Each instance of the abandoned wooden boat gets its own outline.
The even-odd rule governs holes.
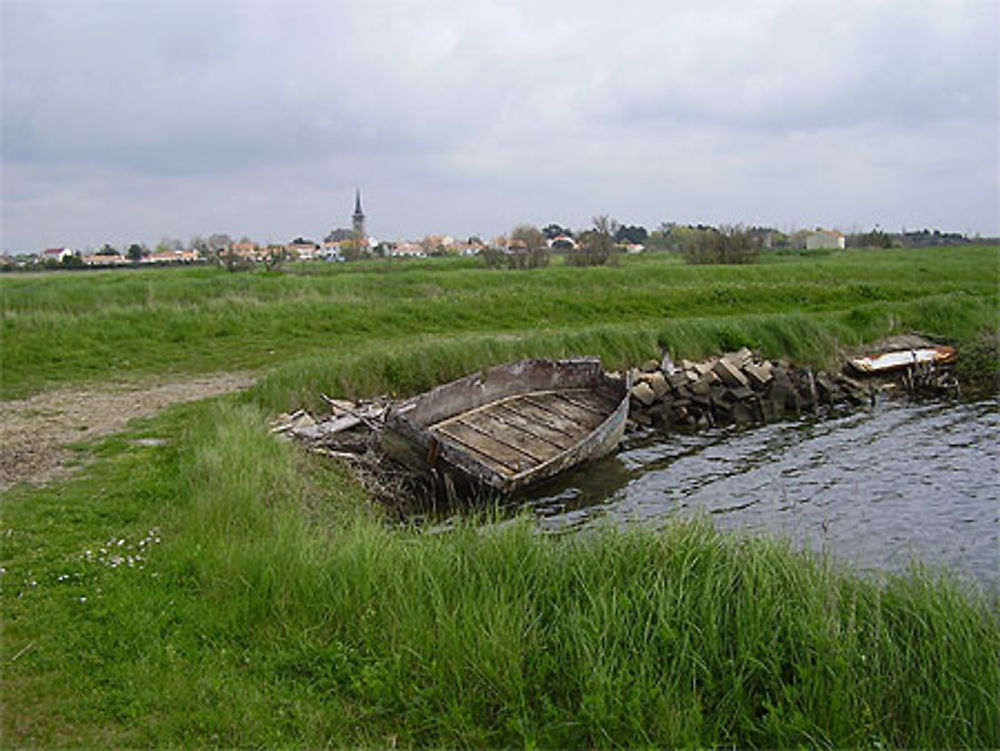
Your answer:
[[[855,358],[849,361],[852,367],[861,372],[871,374],[886,373],[919,365],[936,365],[954,362],[957,357],[957,352],[953,347],[945,346],[926,347],[888,352],[878,355]]]
[[[500,366],[451,382],[388,409],[382,439],[384,451],[412,467],[430,470],[449,488],[483,489],[504,494],[519,490],[585,461],[605,455],[615,448],[623,434],[629,406],[629,378],[605,374],[599,358],[587,357],[556,361],[533,359]]]

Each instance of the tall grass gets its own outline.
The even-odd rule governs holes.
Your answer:
[[[299,408],[322,409],[321,394],[351,398],[368,397],[378,394],[411,395],[482,368],[512,360],[530,357],[557,358],[583,354],[600,356],[608,369],[624,368],[668,352],[675,358],[697,359],[746,346],[773,359],[784,357],[817,367],[839,369],[846,349],[899,332],[916,330],[931,336],[954,341],[970,341],[999,318],[997,309],[981,300],[948,296],[926,298],[914,303],[860,305],[845,312],[819,315],[800,313],[667,318],[638,324],[582,325],[570,331],[548,331],[498,335],[494,333],[415,338],[402,342],[377,342],[361,347],[296,357],[272,368],[251,390],[256,402],[274,412]]]
[[[858,577],[820,556],[795,552],[779,541],[718,534],[705,522],[679,523],[659,532],[605,529],[586,536],[552,539],[523,521],[483,526],[465,523],[443,532],[391,528],[364,509],[356,490],[339,475],[271,439],[256,408],[231,402],[189,407],[143,429],[146,434],[179,431],[177,443],[149,450],[121,440],[108,445],[95,475],[39,497],[4,503],[6,522],[24,533],[5,543],[4,644],[5,734],[17,744],[127,745],[716,746],[764,747],[821,746],[993,747],[1000,739],[1000,624],[996,610],[963,584],[919,570],[880,581]],[[165,539],[148,553],[146,570],[89,570],[81,581],[60,582],[56,573],[77,569],[81,548],[108,535],[126,538],[156,521]],[[86,498],[86,515],[67,520]],[[26,570],[41,586],[22,584]]]
[[[0,551],[2,728],[9,746],[741,746],[1000,746],[1000,626],[997,604],[962,583],[918,567],[904,577],[864,578],[819,555],[793,551],[780,541],[719,534],[704,520],[658,531],[602,529],[578,538],[547,538],[526,521],[459,524],[446,532],[390,527],[344,473],[273,439],[265,420],[277,410],[317,405],[318,395],[409,394],[490,364],[522,357],[598,354],[613,368],[669,352],[678,359],[744,346],[818,365],[837,360],[837,349],[911,329],[964,342],[998,328],[995,250],[982,248],[927,252],[832,253],[814,261],[770,255],[753,267],[694,268],[671,258],[624,259],[620,268],[487,272],[468,260],[307,268],[293,275],[230,275],[205,268],[3,279],[3,395],[23,393],[60,378],[72,381],[219,368],[258,367],[269,370],[249,396],[179,407],[93,449],[94,463],[71,483],[4,494]],[[165,445],[139,446],[139,437],[167,437]]]

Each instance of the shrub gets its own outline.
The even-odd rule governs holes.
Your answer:
[[[684,254],[688,262],[696,264],[747,264],[758,260],[761,244],[760,237],[740,225],[722,225],[718,229],[712,228],[696,234],[684,249]]]
[[[604,215],[593,218],[594,228],[585,232],[580,235],[580,246],[578,250],[568,253],[566,257],[566,263],[570,266],[582,266],[615,265],[619,264],[620,251],[617,247],[614,239],[619,227],[618,223]]]
[[[482,254],[488,268],[501,268],[525,270],[546,267],[550,262],[550,251],[546,244],[545,237],[541,231],[530,225],[520,225],[512,231],[508,251],[498,247],[491,247],[484,250]]]

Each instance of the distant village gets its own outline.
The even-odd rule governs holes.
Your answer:
[[[119,249],[107,244],[96,250],[56,247],[28,253],[4,253],[0,260],[2,271],[83,268],[146,267],[203,264],[217,264],[236,270],[258,267],[275,268],[286,262],[328,261],[346,262],[367,258],[423,258],[437,256],[476,256],[485,252],[514,254],[544,250],[566,254],[585,249],[596,231],[592,229],[575,231],[554,223],[539,229],[528,224],[517,227],[509,234],[485,240],[475,235],[462,240],[447,234],[430,234],[419,240],[379,241],[367,233],[367,218],[363,210],[360,191],[356,191],[351,228],[335,228],[321,242],[299,236],[286,243],[258,243],[245,236],[236,240],[224,233],[193,237],[187,244],[167,237],[152,249],[138,242]],[[931,247],[997,241],[928,229],[890,233],[879,228],[847,235],[832,229],[817,228],[786,233],[773,228],[739,226],[738,231],[751,238],[759,249],[791,249],[816,250],[852,247]],[[610,237],[616,250],[630,254],[649,252],[685,252],[694,239],[707,233],[732,232],[733,227],[664,223],[650,232],[645,227],[620,224],[602,217],[601,231]]]

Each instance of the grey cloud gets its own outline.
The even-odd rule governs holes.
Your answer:
[[[654,224],[668,218],[760,221],[853,222],[878,211],[886,226],[922,207],[929,223],[963,222],[989,233],[996,230],[997,117],[997,3],[951,0],[695,2],[527,0],[472,3],[441,0],[310,2],[95,2],[4,0],[3,13],[3,149],[5,241],[30,242],[47,213],[68,218],[71,197],[99,196],[89,207],[109,227],[125,204],[162,234],[177,215],[190,216],[189,231],[239,230],[241,205],[256,206],[248,232],[300,225],[312,200],[318,214],[360,182],[381,205],[380,234],[405,236],[433,230],[494,233],[523,220],[585,221],[594,213],[618,212],[623,220]],[[58,232],[75,232],[68,219]]]

